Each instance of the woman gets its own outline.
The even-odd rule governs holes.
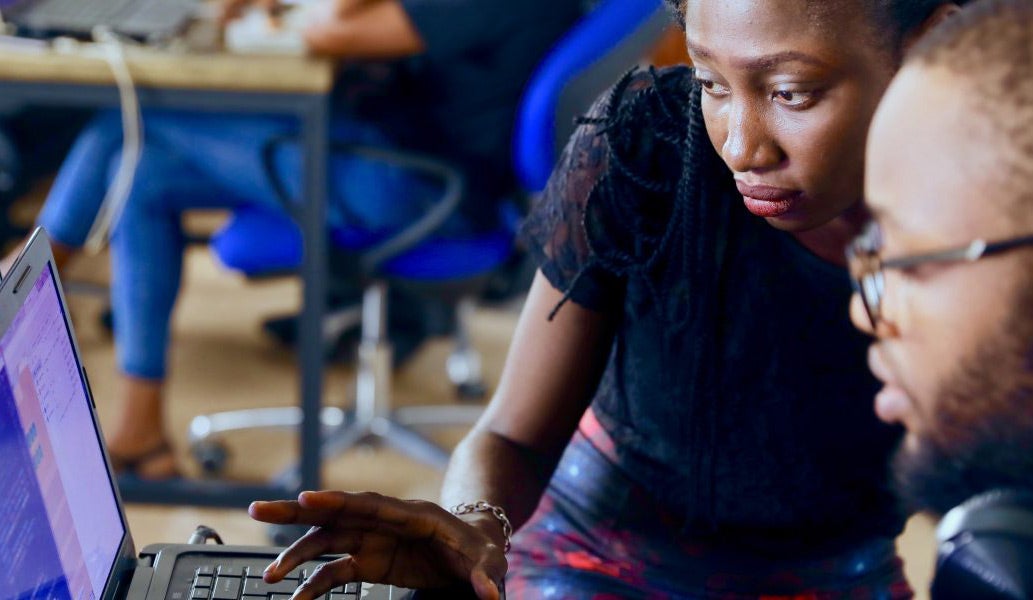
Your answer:
[[[456,450],[443,491],[443,506],[459,505],[458,518],[435,506],[361,494],[305,493],[296,502],[255,504],[251,514],[262,521],[319,524],[269,568],[273,580],[321,551],[351,554],[319,571],[296,598],[307,600],[336,582],[356,577],[417,587],[469,579],[481,598],[498,597],[493,583],[505,575],[506,518],[518,529],[509,558],[506,591],[515,598],[910,598],[893,542],[903,522],[886,487],[886,459],[899,434],[879,424],[869,408],[877,386],[865,369],[865,340],[851,331],[846,309],[850,288],[842,255],[866,217],[862,204],[863,150],[868,123],[907,46],[957,7],[937,0],[689,0],[680,6],[694,68],[627,76],[585,121],[531,217],[527,233],[543,260],[522,315],[498,392],[480,423]],[[469,506],[482,497],[492,506]]]

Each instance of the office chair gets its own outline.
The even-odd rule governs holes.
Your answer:
[[[422,296],[442,300],[457,309],[456,348],[446,364],[450,378],[460,389],[480,386],[480,359],[469,343],[467,324],[477,293],[512,252],[518,223],[511,202],[505,201],[495,230],[464,237],[450,237],[438,232],[464,199],[465,183],[459,170],[430,156],[352,145],[331,148],[410,169],[442,182],[444,193],[422,218],[400,232],[386,237],[351,227],[331,230],[331,264],[340,271],[334,275],[364,282],[362,307],[331,315],[324,328],[324,342],[334,339],[341,329],[362,322],[354,409],[324,408],[321,417],[324,432],[323,457],[329,457],[359,444],[382,443],[409,457],[443,469],[447,464],[450,452],[427,439],[419,429],[473,424],[482,412],[481,406],[392,407],[390,392],[392,353],[386,334],[387,286],[400,286]],[[575,117],[585,112],[596,97],[616,81],[623,72],[638,63],[669,21],[660,0],[599,0],[545,58],[527,85],[518,113],[514,139],[513,164],[526,193],[539,193],[545,186],[558,153],[573,130]],[[286,213],[250,208],[237,211],[226,226],[213,239],[212,248],[221,264],[249,275],[289,271],[300,265],[302,250],[301,232]],[[216,436],[225,432],[263,427],[299,427],[302,417],[299,407],[229,411],[195,417],[188,432],[192,450],[206,472],[213,475],[222,469],[228,455]],[[295,469],[289,469],[278,478],[287,484],[296,480]]]

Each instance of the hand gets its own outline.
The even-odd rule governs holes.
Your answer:
[[[268,523],[313,525],[312,529],[284,551],[264,572],[266,582],[277,582],[298,566],[325,554],[345,554],[345,556],[324,564],[314,572],[295,594],[292,600],[312,600],[325,594],[332,588],[353,581],[391,584],[409,588],[432,588],[452,585],[459,581],[469,581],[480,600],[499,600],[499,585],[506,572],[507,565],[502,546],[485,531],[459,518],[435,504],[423,501],[406,501],[370,493],[323,492],[303,492],[296,501],[253,502],[248,510],[252,518]]]
[[[241,16],[247,8],[254,6],[263,10],[269,14],[270,18],[274,18],[284,9],[279,0],[222,0],[219,11],[218,22],[220,26],[224,26],[229,22]]]

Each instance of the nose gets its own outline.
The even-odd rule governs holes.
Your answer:
[[[874,328],[873,325],[859,293],[855,292],[850,299],[849,312],[851,320],[856,327],[865,334],[882,339],[897,337],[899,332],[895,324],[883,316]]]
[[[722,158],[733,172],[744,173],[777,167],[785,158],[783,153],[773,138],[761,113],[749,100],[733,103],[728,113],[726,137],[722,149]]]
[[[849,312],[851,320],[855,326],[864,333],[874,336],[875,334],[870,318],[863,304],[860,294],[855,292],[851,297],[849,308]]]

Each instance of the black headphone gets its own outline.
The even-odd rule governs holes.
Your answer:
[[[948,512],[937,527],[938,559],[931,594],[932,600],[1010,600],[1033,599],[1033,493],[1013,490],[995,490],[976,496]]]

